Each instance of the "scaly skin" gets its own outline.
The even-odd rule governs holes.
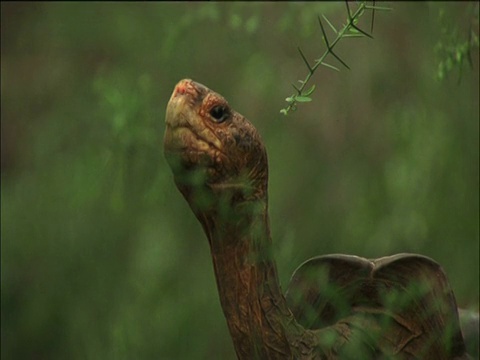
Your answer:
[[[275,262],[272,257],[267,198],[268,170],[266,150],[260,137],[254,126],[240,114],[233,110],[224,98],[201,84],[185,78],[176,85],[167,107],[164,146],[165,156],[173,172],[176,184],[202,225],[209,241],[220,300],[238,358],[243,360],[262,359],[369,359],[382,358],[405,359],[441,359],[466,358],[465,349],[459,329],[455,300],[441,267],[430,259],[416,255],[400,255],[371,261],[353,256],[335,255],[312,259],[295,272],[289,291],[289,304],[280,289]],[[335,303],[323,289],[331,285],[338,287],[348,307],[341,311],[335,308]],[[388,308],[384,302],[391,290],[405,295],[407,300],[402,307]],[[321,328],[313,329],[303,327],[313,323],[302,313],[302,306],[314,306],[320,317],[314,321]],[[412,296],[410,285],[411,279],[422,291],[421,295]],[[327,281],[317,281],[318,270],[327,271]],[[302,319],[300,325],[295,318]]]

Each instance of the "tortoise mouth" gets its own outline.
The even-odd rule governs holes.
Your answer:
[[[164,154],[173,172],[178,174],[187,171],[199,170],[204,169],[211,175],[215,174],[220,161],[220,157],[224,154],[217,146],[198,134],[189,127],[184,125],[172,126],[167,124],[164,139]]]
[[[203,152],[207,152],[213,148],[219,151],[221,150],[216,147],[216,145],[199,135],[188,126],[182,125],[174,126],[167,124],[164,139],[164,148],[166,152],[171,152],[178,153],[192,151]]]

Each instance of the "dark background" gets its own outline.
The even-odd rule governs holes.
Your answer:
[[[342,39],[337,52],[351,67],[337,72],[321,67],[312,80],[318,86],[311,101],[286,117],[279,113],[292,91],[290,83],[306,76],[306,69],[296,49],[300,45],[309,59],[318,58],[324,50],[316,16],[323,13],[338,27],[345,21],[346,11],[343,3],[31,3],[1,2],[1,286],[1,356],[6,359],[232,359],[235,355],[218,299],[207,242],[200,227],[175,186],[162,152],[165,107],[175,84],[185,76],[197,80],[225,96],[233,107],[256,124],[268,148],[270,165],[270,211],[275,251],[283,289],[296,266],[313,255],[340,252],[374,258],[400,252],[416,252],[432,257],[444,266],[461,307],[479,309],[479,89],[478,40],[472,51],[472,67],[458,64],[471,27],[478,37],[478,2],[444,3],[389,3],[393,11],[375,13],[374,39]],[[365,14],[358,25],[369,31],[371,15]]]

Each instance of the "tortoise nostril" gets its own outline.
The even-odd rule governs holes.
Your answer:
[[[176,87],[176,94],[180,94],[182,95],[186,93],[187,92],[187,88],[185,83],[181,82],[183,83],[178,84]]]
[[[175,87],[174,95],[184,95],[188,93],[193,95],[195,91],[195,88],[192,83],[192,80],[188,79],[181,80]]]

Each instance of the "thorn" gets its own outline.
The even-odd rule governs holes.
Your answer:
[[[299,46],[298,48],[298,52],[299,50],[301,57],[302,55],[302,58],[304,61],[310,72],[312,72],[312,69],[310,65],[304,55]]]
[[[323,38],[325,42],[328,49],[330,50],[330,47],[327,36],[324,29],[322,22],[319,16],[318,17],[319,25],[320,25],[323,36]]]
[[[375,12],[375,8],[373,8],[372,11],[371,27],[371,32],[373,35],[374,22]],[[373,0],[373,7],[375,7],[375,0]]]
[[[352,23],[349,25],[364,35],[372,39],[373,39],[373,36],[364,31]]]
[[[332,51],[329,52],[343,65],[348,69],[350,70],[350,67],[339,57]]]
[[[348,3],[348,0],[346,0],[345,3],[346,3],[347,11],[348,16],[349,20],[352,20],[352,18],[350,10]]]

